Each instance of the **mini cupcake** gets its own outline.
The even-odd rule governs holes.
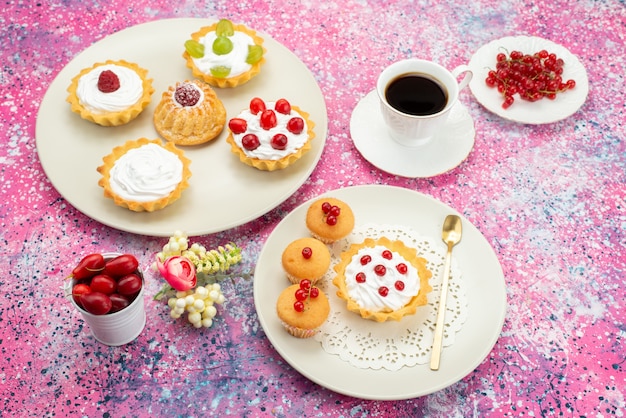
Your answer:
[[[259,170],[272,171],[286,168],[301,158],[303,154],[311,150],[311,142],[315,135],[313,131],[314,124],[309,118],[309,114],[297,107],[292,105],[285,99],[280,99],[275,102],[265,102],[256,96],[250,102],[249,108],[241,112],[237,117],[230,119],[228,125],[230,132],[227,141],[231,146],[231,151],[239,157],[240,161]]]
[[[67,100],[71,106],[71,110],[79,115],[84,119],[103,126],[117,126],[125,124],[136,118],[146,107],[150,102],[154,89],[152,85],[152,79],[147,78],[147,71],[136,64],[127,62],[123,60],[115,61],[109,60],[103,63],[96,63],[92,67],[83,69],[79,74],[75,76],[67,90],[69,94]]]
[[[223,129],[226,121],[226,111],[223,104],[209,85],[198,80],[194,80],[177,83],[162,94],[162,98],[155,110],[153,117],[154,126],[158,133],[165,139],[181,146],[196,145],[207,142],[217,137]]]
[[[338,199],[328,197],[319,199],[312,203],[309,208],[306,215],[306,225],[313,237],[318,239],[326,244],[330,244],[347,236],[353,230],[355,222],[354,215],[349,205]]]
[[[428,282],[432,275],[426,264],[426,259],[418,256],[416,250],[407,246],[401,241],[392,241],[384,237],[377,240],[367,238],[363,243],[351,245],[349,249],[340,255],[340,262],[335,265],[334,269],[336,273],[333,283],[338,289],[337,295],[347,301],[347,310],[360,314],[363,318],[381,322],[388,320],[399,320],[416,312],[418,307],[427,304],[427,295],[432,289]]]
[[[313,336],[319,331],[319,327],[325,322],[330,312],[330,305],[327,296],[319,288],[311,286],[310,282],[305,280],[299,284],[295,284],[288,287],[280,294],[277,303],[277,314],[282,324],[290,335],[300,338],[308,338]]]
[[[98,183],[104,190],[104,196],[113,199],[116,205],[138,212],[145,211],[150,212],[164,208],[179,199],[184,189],[188,188],[188,181],[191,175],[189,168],[190,162],[174,144],[169,142],[163,145],[161,139],[151,140],[141,138],[137,140],[127,141],[124,145],[115,147],[109,155],[103,157],[104,164],[96,169],[102,176]]]
[[[295,240],[288,245],[283,252],[282,257],[282,265],[289,280],[295,284],[299,284],[302,279],[309,279],[314,285],[328,270],[331,259],[330,252],[324,243],[314,238],[307,237]]]
[[[185,51],[182,56],[186,59],[186,66],[190,68],[194,76],[214,86],[223,88],[228,87],[234,87],[244,84],[259,73],[262,65],[265,61],[264,55],[266,51],[262,45],[264,40],[253,30],[239,24],[235,25],[227,19],[223,19],[216,23],[203,28],[192,34],[190,39],[185,42]]]

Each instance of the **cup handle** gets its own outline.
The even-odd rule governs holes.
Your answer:
[[[471,80],[473,76],[473,72],[468,65],[460,65],[453,70],[452,71],[453,76],[458,80],[459,75],[465,74],[463,78],[459,83],[458,87],[460,91],[468,85]]]

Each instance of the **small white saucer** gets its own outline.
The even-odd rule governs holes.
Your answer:
[[[366,160],[378,168],[391,174],[411,178],[421,178],[432,177],[446,172],[454,168],[466,159],[474,145],[475,131],[473,120],[464,105],[459,102],[451,109],[450,114],[443,128],[427,143],[413,147],[402,145],[391,138],[383,121],[377,94],[375,90],[366,95],[356,106],[351,116],[350,127],[351,136],[356,147]]]

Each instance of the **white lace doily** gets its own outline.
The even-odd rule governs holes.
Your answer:
[[[354,366],[360,368],[397,370],[405,366],[424,364],[429,361],[441,288],[446,247],[441,240],[420,236],[417,232],[402,226],[367,224],[355,228],[348,237],[331,245],[331,265],[327,273],[317,284],[328,295],[331,308],[330,315],[314,338],[319,341],[326,352],[337,355]],[[433,289],[428,295],[428,305],[419,308],[414,315],[405,316],[401,321],[388,321],[380,323],[362,318],[359,314],[348,311],[345,300],[340,299],[336,294],[337,289],[332,283],[335,273],[333,268],[340,260],[340,253],[348,249],[351,244],[363,242],[365,238],[377,239],[383,236],[395,240],[401,240],[405,245],[417,249],[419,255],[427,259],[427,265],[433,274],[429,282]],[[467,317],[467,302],[461,274],[453,255],[450,280],[449,284],[443,343],[444,347],[452,345],[455,340],[455,335],[461,328]]]

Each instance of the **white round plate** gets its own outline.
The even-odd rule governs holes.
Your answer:
[[[583,105],[586,100],[589,88],[587,73],[579,59],[562,46],[543,38],[524,36],[513,36],[495,40],[481,47],[471,58],[469,65],[474,74],[469,86],[477,101],[490,111],[508,120],[528,124],[543,124],[555,122],[567,118],[573,114]],[[577,82],[574,89],[558,94],[555,100],[542,99],[536,102],[529,102],[521,99],[518,95],[514,96],[516,100],[507,110],[502,108],[503,97],[495,88],[487,86],[485,82],[490,69],[495,69],[496,63],[496,55],[500,52],[511,53],[514,49],[531,55],[544,49],[555,54],[565,61],[563,76],[564,80],[573,79]]]
[[[475,130],[473,121],[466,108],[459,102],[454,106],[443,128],[429,141],[421,145],[413,147],[408,147],[397,142],[390,137],[380,111],[379,99],[375,90],[361,99],[355,108],[351,116],[350,127],[351,136],[357,150],[362,154],[364,158],[376,167],[391,174],[409,178],[421,178],[432,177],[446,172],[454,168],[466,159],[474,145]]]
[[[315,339],[297,339],[286,332],[276,314],[276,302],[280,293],[289,284],[281,265],[281,254],[285,247],[296,238],[310,236],[305,225],[305,216],[310,203],[306,202],[297,208],[283,219],[269,236],[257,262],[254,281],[254,300],[260,322],[267,336],[279,354],[294,368],[313,382],[339,393],[363,399],[384,400],[407,399],[426,395],[452,385],[473,371],[488,355],[500,335],[506,311],[506,296],[503,272],[494,251],[481,233],[463,216],[463,239],[454,249],[454,254],[466,282],[468,317],[454,344],[443,349],[441,368],[433,372],[427,364],[403,368],[397,371],[364,369],[354,367],[337,356],[328,354]],[[341,199],[352,206],[358,224],[372,223],[404,225],[427,237],[440,237],[444,218],[449,214],[459,214],[451,208],[432,198],[404,188],[378,185],[367,185],[334,190],[323,195]]]
[[[37,148],[42,165],[52,184],[67,201],[84,214],[104,224],[125,231],[152,236],[169,236],[176,230],[184,230],[190,235],[202,235],[226,230],[257,218],[274,208],[294,193],[306,180],[315,167],[323,150],[327,133],[327,112],[323,95],[312,74],[292,52],[263,33],[267,59],[259,75],[244,85],[231,89],[214,88],[227,109],[227,118],[233,117],[248,106],[250,99],[257,96],[269,102],[283,97],[309,113],[315,125],[312,149],[293,165],[283,170],[265,172],[242,164],[226,142],[227,126],[218,138],[206,144],[193,147],[181,147],[192,162],[190,186],[175,203],[159,211],[138,213],[117,206],[103,195],[103,190],[98,184],[100,174],[95,170],[116,145],[142,137],[153,139],[158,137],[152,121],[154,109],[169,86],[193,77],[182,56],[185,42],[194,31],[215,21],[205,19],[182,18],[154,21],[125,29],[92,45],[67,64],[51,84],[43,99],[37,118],[36,133]],[[102,127],[84,120],[70,110],[66,89],[75,75],[85,68],[108,59],[131,61],[146,69],[155,89],[151,103],[136,120],[120,127]]]

